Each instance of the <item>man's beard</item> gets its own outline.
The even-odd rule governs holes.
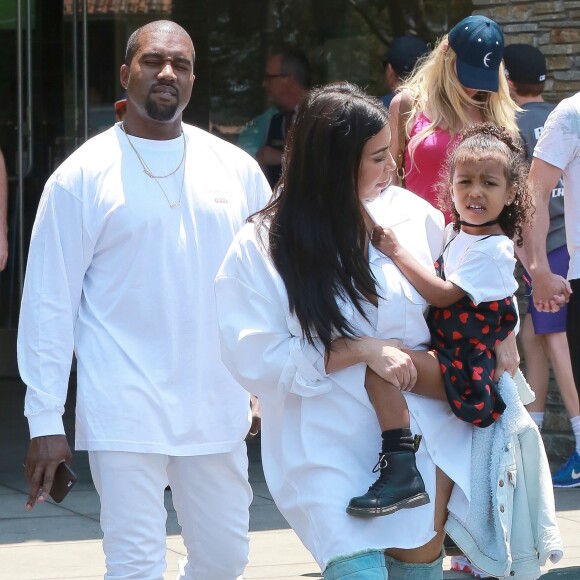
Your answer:
[[[145,109],[150,118],[157,121],[168,121],[172,119],[175,115],[178,107],[177,103],[173,105],[164,107],[159,107],[155,101],[149,97],[145,104]]]

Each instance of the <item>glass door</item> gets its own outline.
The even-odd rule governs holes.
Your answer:
[[[209,0],[111,0],[0,0],[0,45],[3,49],[3,57],[0,61],[0,147],[6,160],[9,182],[8,202],[9,254],[7,267],[0,275],[0,376],[16,375],[16,330],[30,235],[40,197],[47,179],[60,163],[87,139],[111,126],[115,121],[114,104],[121,94],[119,75],[127,39],[133,31],[147,22],[158,19],[173,19],[191,31],[199,51],[196,67],[195,107],[186,110],[187,121],[206,128],[209,120],[208,21]]]
[[[16,318],[13,306],[18,302],[21,290],[21,274],[24,268],[22,253],[17,250],[22,247],[22,236],[23,198],[24,182],[31,172],[34,161],[32,142],[33,136],[32,116],[33,112],[31,63],[32,27],[35,5],[34,0],[17,0],[17,2],[1,1],[0,6],[0,41],[4,51],[4,58],[0,66],[0,145],[5,159],[8,181],[8,208],[7,212],[9,257],[5,269],[0,275],[0,329],[15,328]]]
[[[20,299],[22,291],[30,235],[40,196],[46,179],[64,159],[89,136],[89,120],[87,0],[72,0],[69,12],[62,0],[0,0],[0,43],[4,50],[4,57],[0,62],[0,147],[4,154],[8,176],[8,212],[9,254],[7,266],[0,274],[0,376],[16,375],[15,348]],[[111,123],[115,120],[111,111]]]
[[[99,3],[89,0],[0,0],[0,39],[4,58],[0,60],[0,145],[5,157],[9,180],[9,259],[5,271],[0,274],[0,331],[16,329],[30,234],[40,196],[45,182],[58,165],[90,136],[114,124],[114,102],[120,94],[118,74],[125,42],[131,26],[137,27],[126,14],[99,11]],[[0,365],[3,350],[0,343]]]

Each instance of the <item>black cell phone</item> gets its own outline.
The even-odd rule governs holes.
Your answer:
[[[74,473],[66,463],[62,462],[58,466],[54,476],[53,484],[49,496],[57,503],[63,502],[63,500],[76,483],[77,479],[76,475]]]

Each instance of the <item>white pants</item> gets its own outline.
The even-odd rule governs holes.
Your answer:
[[[100,521],[104,536],[103,547],[106,558],[106,580],[162,580],[166,565],[166,512],[164,504],[164,491],[168,483],[171,487],[173,500],[187,553],[187,561],[182,577],[188,580],[233,580],[241,577],[248,560],[249,544],[249,506],[252,500],[252,492],[248,482],[248,462],[245,442],[241,442],[229,453],[182,457],[155,454],[107,451],[88,452],[92,476],[101,501]]]

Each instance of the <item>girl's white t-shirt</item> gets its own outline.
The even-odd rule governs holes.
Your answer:
[[[469,234],[461,231],[455,235],[450,224],[445,232],[448,239],[446,250],[443,255],[445,278],[465,291],[475,303],[486,302],[512,296],[518,288],[514,275],[515,262],[513,242],[505,235],[494,235],[490,236]]]

